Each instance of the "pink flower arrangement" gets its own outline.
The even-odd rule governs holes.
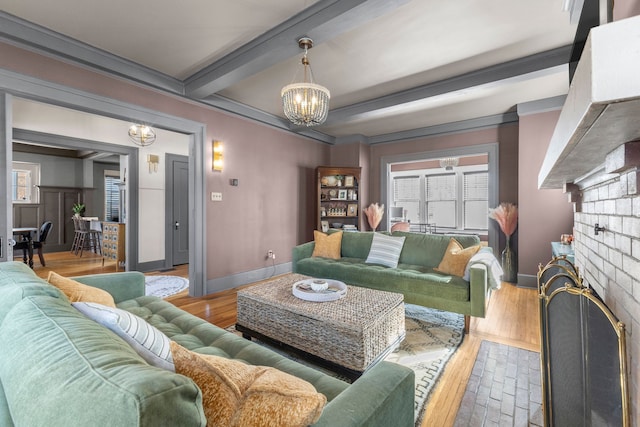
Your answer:
[[[517,227],[518,211],[517,206],[512,203],[503,202],[494,209],[490,209],[489,214],[489,218],[494,219],[498,224],[507,237],[511,236]]]
[[[367,218],[368,222],[371,227],[374,232],[381,221],[384,213],[384,204],[380,205],[377,203],[372,203],[367,207],[363,209],[363,211]]]

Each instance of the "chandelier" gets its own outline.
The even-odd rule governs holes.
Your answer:
[[[129,129],[128,134],[131,140],[137,145],[144,147],[151,145],[156,139],[156,134],[154,130],[150,127],[146,125],[138,124],[132,124]]]
[[[444,168],[448,171],[453,170],[454,167],[458,166],[459,162],[459,158],[455,157],[446,157],[448,158],[444,158],[440,159],[440,167]]]
[[[302,83],[293,83],[286,86],[282,89],[281,94],[285,116],[294,124],[304,126],[313,126],[323,124],[328,116],[330,93],[328,89],[320,85],[313,83],[313,76],[309,61],[307,57],[308,49],[313,48],[313,41],[307,37],[302,37],[298,42],[300,48],[304,49],[304,54],[301,61],[304,69],[304,77]]]

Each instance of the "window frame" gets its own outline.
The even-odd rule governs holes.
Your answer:
[[[12,178],[11,189],[12,203],[17,204],[39,204],[39,188],[41,181],[41,167],[40,163],[20,161],[13,160],[12,163],[12,172],[11,176]],[[15,181],[15,174],[21,172],[28,172],[29,178],[29,183],[26,185],[32,189],[28,192],[30,197],[26,200],[15,199],[14,195],[17,195],[17,185]]]

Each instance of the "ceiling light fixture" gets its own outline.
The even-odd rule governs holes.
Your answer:
[[[146,125],[138,124],[132,124],[129,129],[128,134],[131,140],[137,145],[144,147],[151,145],[156,139],[156,134],[154,130],[150,127]]]
[[[328,116],[330,93],[328,89],[320,85],[313,83],[313,75],[307,55],[309,49],[313,47],[313,41],[307,37],[302,37],[298,42],[300,48],[304,49],[304,54],[301,61],[304,69],[304,77],[302,83],[293,83],[286,86],[282,89],[281,94],[285,116],[294,124],[308,127],[323,124]]]
[[[440,159],[440,166],[444,168],[445,168],[445,170],[449,171],[453,170],[454,167],[458,166],[459,162],[459,158],[455,157],[448,157],[446,158]]]

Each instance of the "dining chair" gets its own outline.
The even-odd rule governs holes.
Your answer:
[[[51,230],[53,225],[51,221],[45,221],[41,226],[39,230],[39,238],[36,240],[24,240],[16,243],[14,247],[14,251],[19,250],[23,250],[23,257],[26,261],[29,248],[29,244],[31,244],[32,249],[37,251],[41,265],[44,267],[45,263],[43,252],[43,247],[49,234]]]

